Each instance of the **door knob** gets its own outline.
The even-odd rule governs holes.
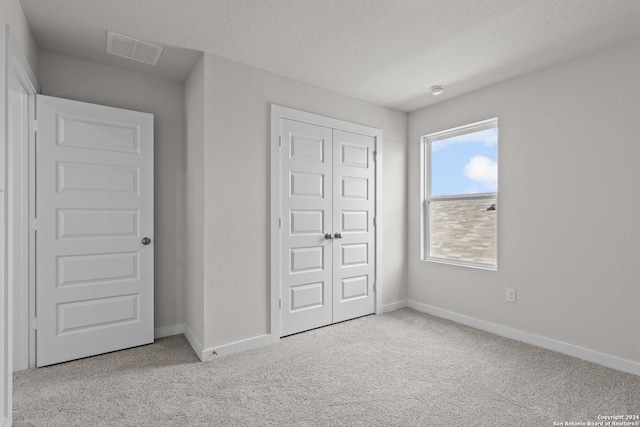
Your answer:
[[[333,235],[332,237],[331,233],[325,233],[324,237],[326,238],[324,239],[333,239]]]
[[[144,245],[149,245],[151,243],[151,239],[147,237],[143,237],[145,238],[142,238],[141,243]]]
[[[337,232],[337,233],[334,234],[334,236],[336,239],[340,239],[342,238],[342,234]]]

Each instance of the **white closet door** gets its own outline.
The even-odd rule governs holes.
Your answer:
[[[36,254],[37,366],[43,366],[153,342],[153,175],[153,115],[44,96],[37,96],[38,128],[36,150],[36,213],[37,217]]]
[[[281,217],[280,238],[280,335],[284,336],[375,312],[375,171],[375,137],[337,130],[327,127],[280,118],[280,213]]]
[[[334,237],[333,268],[333,322],[338,322],[373,313],[375,309],[374,283],[375,279],[375,231],[373,223],[375,215],[375,166],[374,159],[375,141],[373,137],[337,130],[333,131],[333,172],[334,180],[333,227],[335,231]]]
[[[332,239],[326,239],[325,234],[332,235],[332,129],[283,119],[280,123],[281,147],[280,151],[281,161],[280,183],[281,187],[281,209],[282,221],[280,233],[281,239],[281,335],[284,336],[322,326],[332,323]]]

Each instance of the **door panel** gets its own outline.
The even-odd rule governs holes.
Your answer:
[[[373,313],[375,309],[375,297],[373,289],[375,278],[375,234],[373,224],[375,209],[375,166],[374,159],[375,141],[373,137],[337,130],[333,130],[334,155],[333,170],[334,186],[333,221],[335,231],[340,233],[342,237],[335,240],[333,258],[333,323]]]
[[[107,325],[111,326],[128,322],[139,322],[138,298],[139,294],[133,294],[124,296],[111,297],[59,304],[57,313],[59,319],[57,333],[59,336],[80,331],[87,332],[91,330],[96,330]]]
[[[153,342],[153,245],[142,245],[143,236],[153,238],[153,115],[44,96],[37,96],[38,127],[36,150],[36,213],[38,225],[36,233],[36,254],[37,366],[43,366]]]
[[[329,128],[282,119],[280,123],[281,139],[281,190],[282,198],[281,255],[281,335],[288,335],[332,323],[332,273],[331,269],[332,241],[325,239],[324,234],[332,232],[332,132]]]
[[[114,209],[59,209],[57,221],[58,227],[58,239],[94,238],[98,238],[102,237],[107,238],[117,236],[138,236],[139,211],[131,209],[130,210]]]

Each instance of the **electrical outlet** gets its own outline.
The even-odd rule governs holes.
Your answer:
[[[516,290],[512,288],[506,288],[506,301],[509,302],[515,303],[516,301]]]

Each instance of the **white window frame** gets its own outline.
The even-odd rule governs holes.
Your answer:
[[[431,213],[430,205],[432,201],[479,200],[488,200],[495,199],[498,207],[498,192],[482,193],[467,195],[453,195],[431,196],[431,159],[432,143],[437,141],[471,133],[494,128],[498,129],[498,118],[489,119],[426,135],[421,137],[421,198],[421,259],[425,261],[455,265],[496,271],[498,266],[498,218],[496,209],[496,228],[495,232],[496,250],[496,264],[488,264],[456,260],[431,256],[430,252],[431,244]],[[500,168],[500,163],[498,159],[498,168]],[[500,145],[498,141],[498,151]]]

